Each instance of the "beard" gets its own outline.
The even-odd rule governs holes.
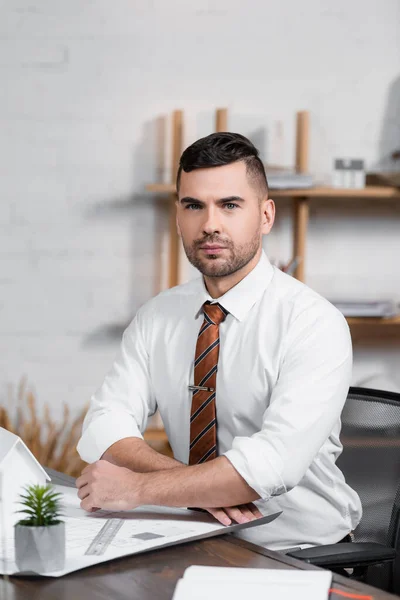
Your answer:
[[[200,241],[196,241],[191,245],[187,245],[182,236],[182,241],[185,252],[189,262],[205,276],[210,277],[226,277],[238,271],[244,267],[254,258],[260,247],[260,238],[261,228],[259,228],[248,242],[244,244],[235,246],[232,241],[220,239],[212,236],[205,238]],[[224,247],[223,254],[204,254],[200,247],[206,243],[211,244],[219,244]]]

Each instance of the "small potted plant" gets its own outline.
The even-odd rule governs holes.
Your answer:
[[[20,504],[24,507],[16,512],[23,513],[27,516],[15,524],[15,560],[20,571],[31,571],[42,573],[63,569],[65,560],[65,523],[60,520],[61,512],[60,498],[61,494],[57,492],[49,485],[31,485],[24,488],[24,493],[20,494]]]

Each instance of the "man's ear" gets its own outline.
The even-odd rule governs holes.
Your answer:
[[[268,234],[272,228],[275,218],[275,205],[273,200],[266,198],[262,203],[262,234]]]

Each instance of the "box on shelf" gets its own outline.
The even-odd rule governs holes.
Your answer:
[[[334,168],[332,180],[332,186],[336,188],[352,188],[359,189],[365,187],[365,176],[364,161],[361,159],[334,159]]]

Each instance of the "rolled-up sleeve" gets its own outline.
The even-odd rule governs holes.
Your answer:
[[[263,416],[261,430],[250,437],[234,437],[232,448],[224,454],[252,489],[257,492],[263,500],[289,491],[300,482],[314,458],[327,440],[339,419],[347,394],[351,379],[352,359],[351,337],[344,317],[331,305],[323,302],[322,306],[308,308],[297,317],[285,339],[279,376],[271,395],[269,404]]]
[[[120,440],[129,437],[135,437],[142,438],[142,433],[146,427],[148,417],[156,411],[156,404],[149,376],[149,360],[142,331],[142,316],[140,310],[124,333],[120,349],[112,367],[99,390],[92,397],[88,412],[84,420],[82,435],[77,447],[78,452],[83,460],[90,463],[98,460],[111,445]]]

